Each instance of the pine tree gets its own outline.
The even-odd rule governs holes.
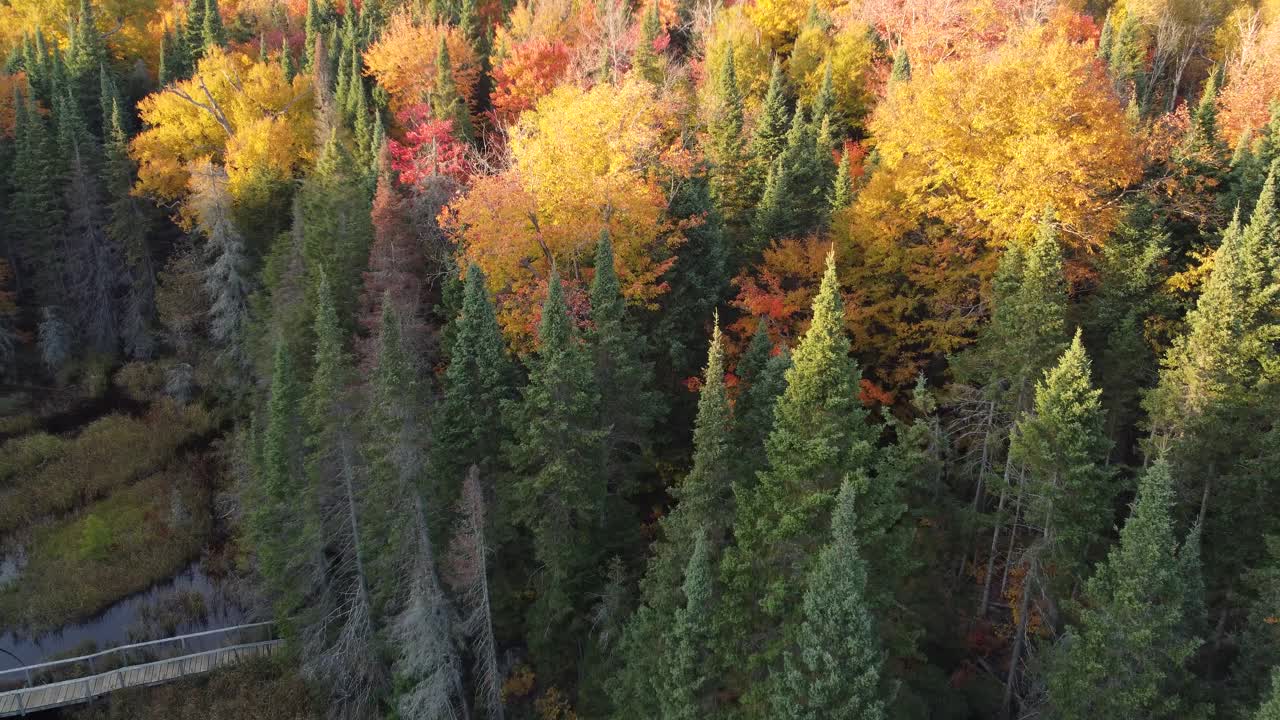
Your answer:
[[[36,302],[46,308],[64,302],[67,293],[59,263],[55,255],[55,241],[61,231],[65,215],[65,206],[57,182],[60,176],[57,145],[32,98],[33,91],[29,86],[27,92],[15,97],[15,152],[10,182],[14,190],[10,198],[9,226],[14,234],[20,262],[16,270],[24,285],[31,288]]]
[[[280,52],[280,61],[286,82],[292,83],[299,70],[295,67],[287,35],[282,40],[282,44]]]
[[[538,331],[538,344],[520,401],[506,403],[508,435],[507,456],[516,476],[512,504],[517,520],[532,535],[534,556],[541,567],[536,601],[527,620],[529,638],[540,666],[550,669],[554,678],[567,669],[564,653],[574,644],[566,642],[585,615],[585,593],[594,587],[599,559],[597,541],[604,511],[605,485],[603,470],[605,432],[598,428],[599,396],[589,355],[578,339],[567,310],[558,273],[553,269]]]
[[[785,654],[784,671],[776,678],[770,693],[771,717],[800,720],[834,717],[872,720],[885,717],[885,700],[880,678],[883,657],[873,618],[866,600],[867,569],[859,554],[858,491],[851,480],[846,480],[839,494],[831,523],[831,540],[821,551],[807,581],[802,604],[802,621],[796,633],[794,647]]]
[[[1142,476],[1132,514],[1121,531],[1120,540],[1085,586],[1085,604],[1078,626],[1071,628],[1051,666],[1048,678],[1049,699],[1058,716],[1066,720],[1105,717],[1183,718],[1200,716],[1200,709],[1189,705],[1182,697],[1191,682],[1186,665],[1201,643],[1189,633],[1188,611],[1200,601],[1189,596],[1179,562],[1171,512],[1174,503],[1173,484],[1168,464],[1160,458]]]
[[[794,354],[792,367],[786,372],[786,388],[776,404],[773,428],[766,442],[768,468],[760,472],[756,486],[738,497],[734,528],[736,544],[725,556],[726,610],[722,627],[730,627],[725,650],[757,632],[769,639],[762,646],[766,658],[780,640],[778,627],[789,627],[796,618],[804,583],[828,523],[834,497],[847,478],[858,477],[866,471],[876,433],[859,401],[860,372],[855,361],[849,357],[849,341],[844,330],[844,310],[832,252],[813,306],[814,318]]]
[[[478,266],[472,265],[467,272],[460,314],[450,322],[453,339],[449,350],[450,362],[444,374],[441,400],[433,427],[432,478],[441,486],[437,493],[445,503],[457,497],[457,486],[469,466],[477,465],[483,473],[498,467],[504,430],[500,411],[502,405],[515,397],[515,371],[508,357],[506,347],[485,282],[485,277]]]
[[[317,39],[321,37],[323,30],[322,25],[323,21],[316,0],[308,0],[306,10],[304,25],[305,36],[303,54],[303,68],[305,72],[313,72],[312,64],[315,56]]]
[[[433,116],[438,119],[452,121],[455,136],[468,141],[474,138],[474,129],[470,117],[470,112],[455,83],[448,48],[442,36],[435,62],[435,82],[430,97],[430,102]]]
[[[187,53],[184,59],[184,70],[194,70],[203,56],[204,50],[204,13],[206,5],[205,0],[188,0],[186,4],[186,17],[185,24],[180,33],[183,39],[183,46]]]
[[[600,427],[606,430],[606,476],[614,479],[611,485],[615,491],[625,488],[633,477],[639,464],[651,445],[651,430],[664,411],[662,399],[653,389],[653,365],[641,360],[644,342],[626,317],[626,306],[614,265],[613,247],[608,230],[603,230],[597,243],[594,265],[595,272],[590,288],[591,317],[592,325],[586,339],[593,352],[597,387],[600,393]]]
[[[1028,511],[1030,519],[1039,525],[1051,549],[1049,556],[1063,568],[1078,570],[1088,566],[1088,550],[1112,524],[1110,511],[1116,491],[1106,460],[1111,446],[1105,432],[1105,413],[1100,400],[1101,392],[1092,387],[1089,361],[1078,330],[1075,338],[1056,366],[1049,370],[1037,385],[1033,413],[1024,415],[1011,442],[1010,453],[1029,470],[1033,501]]]
[[[662,720],[700,720],[707,717],[708,693],[711,681],[708,671],[708,652],[712,636],[713,566],[707,542],[703,537],[697,537],[684,572],[683,593],[685,602],[683,607],[678,608],[664,640],[665,651],[661,668],[658,698]]]

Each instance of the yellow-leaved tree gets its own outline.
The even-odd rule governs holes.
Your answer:
[[[285,181],[291,179],[310,162],[314,143],[314,107],[308,75],[300,75],[288,82],[279,63],[259,62],[242,53],[227,52],[215,47],[208,49],[193,77],[173,84],[142,99],[137,106],[145,128],[131,143],[131,153],[139,165],[136,191],[167,202],[183,199],[188,189],[189,165],[196,160],[209,159],[226,167],[232,197],[239,197],[264,181]]]
[[[417,22],[406,12],[400,12],[391,18],[378,40],[363,54],[367,71],[390,96],[391,109],[396,112],[426,101],[435,84],[437,50],[443,35],[448,50],[449,62],[458,91],[468,103],[472,102],[476,85],[481,72],[481,63],[462,31],[449,25]]]
[[[665,222],[666,193],[663,184],[686,172],[691,165],[677,143],[677,112],[656,99],[646,82],[629,81],[619,86],[600,84],[588,90],[574,85],[561,85],[521,118],[510,139],[511,167],[496,175],[480,178],[446,213],[461,236],[465,262],[475,262],[484,270],[492,289],[499,294],[504,325],[516,337],[532,329],[530,318],[541,298],[536,296],[554,261],[568,284],[585,283],[590,276],[594,250],[602,229],[610,231],[624,294],[633,302],[648,303],[666,290],[660,277],[671,264],[671,248],[681,240],[678,229]]]

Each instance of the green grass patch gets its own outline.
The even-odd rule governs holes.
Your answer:
[[[183,406],[166,399],[155,402],[143,418],[109,415],[92,422],[75,438],[65,439],[39,434],[7,441],[0,448],[0,528],[0,535],[7,534],[47,516],[70,512],[156,471],[173,459],[176,451],[185,441],[208,430],[213,423],[206,410],[197,405]]]
[[[324,717],[322,709],[294,669],[274,658],[249,661],[202,676],[146,689],[133,689],[109,694],[99,703],[74,709],[67,714],[76,720],[215,720],[234,718],[245,720],[300,720]]]
[[[47,629],[94,615],[122,597],[141,591],[177,572],[197,556],[210,535],[209,489],[178,467],[148,477],[89,506],[74,517],[36,529],[27,551],[28,562],[17,581],[0,591],[0,627],[24,626],[33,630]]]

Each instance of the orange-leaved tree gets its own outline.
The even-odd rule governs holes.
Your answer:
[[[500,297],[504,325],[514,336],[526,329],[533,308],[516,300],[522,297],[537,302],[527,291],[545,279],[553,261],[568,282],[589,278],[596,244],[602,229],[611,232],[623,292],[632,302],[649,303],[666,290],[661,277],[671,264],[672,249],[681,235],[665,218],[666,194],[663,183],[670,180],[670,168],[689,166],[679,155],[675,109],[655,98],[650,85],[630,80],[619,87],[602,83],[589,90],[565,84],[538,102],[535,109],[524,114],[509,139],[511,167],[495,175],[481,178],[448,211],[450,221],[460,235],[466,263],[477,262]]]
[[[391,18],[378,40],[363,54],[367,71],[389,95],[392,110],[398,112],[427,101],[435,85],[437,49],[443,36],[447,49],[454,80],[460,94],[470,105],[474,100],[474,94],[481,70],[481,63],[463,32],[458,28],[443,24],[433,24],[416,21],[406,12],[399,12]]]

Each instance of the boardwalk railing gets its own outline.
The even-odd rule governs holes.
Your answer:
[[[125,688],[149,686],[203,673],[247,659],[271,655],[284,641],[274,638],[270,622],[242,625],[118,647],[87,655],[41,663],[0,672],[0,687],[17,687],[0,694],[0,717],[7,717],[85,702],[112,691]],[[244,637],[255,634],[264,639],[245,643]],[[228,645],[228,638],[239,638],[240,642]]]

